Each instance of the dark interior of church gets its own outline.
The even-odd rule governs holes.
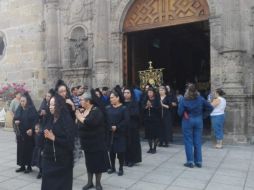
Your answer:
[[[139,81],[138,71],[144,70],[148,69],[149,65],[148,62],[152,61],[154,69],[163,68],[163,82],[170,85],[173,90],[179,90],[182,95],[185,90],[186,83],[191,82],[196,84],[199,89],[199,92],[206,98],[209,92],[210,88],[210,33],[208,21],[200,22],[162,28],[130,33],[127,34],[128,56],[127,80],[130,85]],[[211,133],[209,119],[204,122],[204,134],[209,136]],[[181,130],[179,124],[175,123],[174,131],[179,134]]]
[[[186,82],[193,82],[199,84],[201,93],[205,93],[205,88],[209,88],[210,74],[210,37],[208,20],[203,22],[199,22],[168,27],[137,32],[127,34],[128,38],[128,83],[130,84],[139,80],[138,71],[148,69],[148,62],[152,60],[154,68],[165,68],[163,72],[163,82],[170,85],[173,89],[178,90],[183,94]]]

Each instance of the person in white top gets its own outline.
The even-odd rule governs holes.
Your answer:
[[[214,98],[211,103],[214,108],[214,109],[211,114],[211,121],[212,127],[214,130],[215,136],[217,143],[214,148],[221,149],[222,147],[223,138],[224,134],[223,130],[224,128],[225,116],[226,100],[223,96],[225,95],[224,91],[221,89],[216,89],[214,94]]]

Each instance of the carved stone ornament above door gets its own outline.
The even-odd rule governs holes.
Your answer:
[[[209,16],[209,9],[208,4],[206,0],[136,0],[130,8],[125,18],[123,28],[124,32],[129,32],[150,29],[155,28],[175,25],[208,20]]]

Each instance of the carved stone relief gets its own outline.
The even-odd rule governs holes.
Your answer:
[[[93,0],[72,0],[70,5],[69,8],[69,12],[68,19],[69,17],[68,23],[70,24],[81,21],[91,20],[93,17]]]
[[[83,28],[79,27],[77,27],[72,31],[70,41],[70,48],[69,46],[70,54],[70,67],[76,67],[74,68],[81,67],[87,67],[88,65],[88,39]]]

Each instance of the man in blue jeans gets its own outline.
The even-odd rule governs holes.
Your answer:
[[[184,165],[184,166],[192,168],[194,167],[194,163],[197,167],[201,168],[202,166],[202,142],[203,120],[203,110],[207,110],[205,111],[210,112],[214,109],[213,108],[210,103],[206,101],[203,97],[201,97],[196,89],[194,84],[189,84],[187,88],[186,92],[183,98],[181,98],[179,104],[178,109],[178,113],[181,118],[182,116],[182,129],[184,137],[184,142],[187,161]],[[194,147],[194,152],[193,150]]]

